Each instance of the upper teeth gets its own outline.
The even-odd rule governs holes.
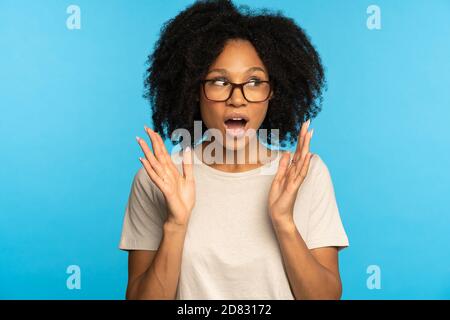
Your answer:
[[[232,120],[242,120],[242,118],[232,118]]]

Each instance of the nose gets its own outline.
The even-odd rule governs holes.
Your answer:
[[[247,101],[244,96],[242,90],[243,90],[242,86],[241,88],[237,87],[235,87],[230,90],[232,90],[231,95],[227,102],[232,105],[237,106],[235,107],[243,106],[247,104]]]

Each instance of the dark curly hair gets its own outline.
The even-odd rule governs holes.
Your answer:
[[[194,120],[201,120],[198,96],[201,81],[206,75],[209,67],[221,53],[228,39],[241,39],[250,41],[267,69],[274,86],[274,96],[269,102],[267,114],[260,128],[267,129],[269,134],[271,128],[279,128],[279,143],[284,147],[287,141],[292,143],[298,134],[302,123],[308,119],[313,118],[321,111],[322,89],[326,84],[323,67],[319,55],[302,28],[297,25],[293,19],[285,17],[280,11],[272,12],[267,9],[250,10],[248,6],[242,5],[238,8],[229,0],[199,0],[185,9],[175,17],[165,22],[161,29],[161,35],[155,45],[153,53],[148,56],[144,85],[145,89],[144,97],[149,100],[153,112],[152,117],[154,128],[164,138],[170,137],[169,133],[179,128],[188,129],[194,138]],[[207,130],[202,120],[202,134]],[[271,145],[271,137],[268,133],[267,144]]]

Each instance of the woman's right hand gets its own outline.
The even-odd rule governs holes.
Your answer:
[[[151,140],[152,146],[154,154],[150,149],[145,140],[138,137],[136,138],[145,155],[145,158],[139,158],[152,181],[157,185],[165,197],[168,210],[167,222],[173,223],[178,226],[187,226],[190,215],[195,204],[195,183],[193,175],[193,168],[192,151],[188,146],[183,153],[183,175],[181,175],[172,160],[164,144],[162,139],[158,133],[144,126],[146,132]]]

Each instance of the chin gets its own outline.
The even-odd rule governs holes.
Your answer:
[[[225,132],[223,136],[224,138],[224,147],[228,150],[238,151],[246,149],[247,146],[252,142],[257,142],[256,130],[252,129],[247,129],[244,135],[236,137],[237,136],[230,135]]]
[[[225,141],[224,145],[225,149],[232,151],[235,151],[244,150],[248,144],[248,137],[244,137],[236,139],[236,138],[225,137]]]

